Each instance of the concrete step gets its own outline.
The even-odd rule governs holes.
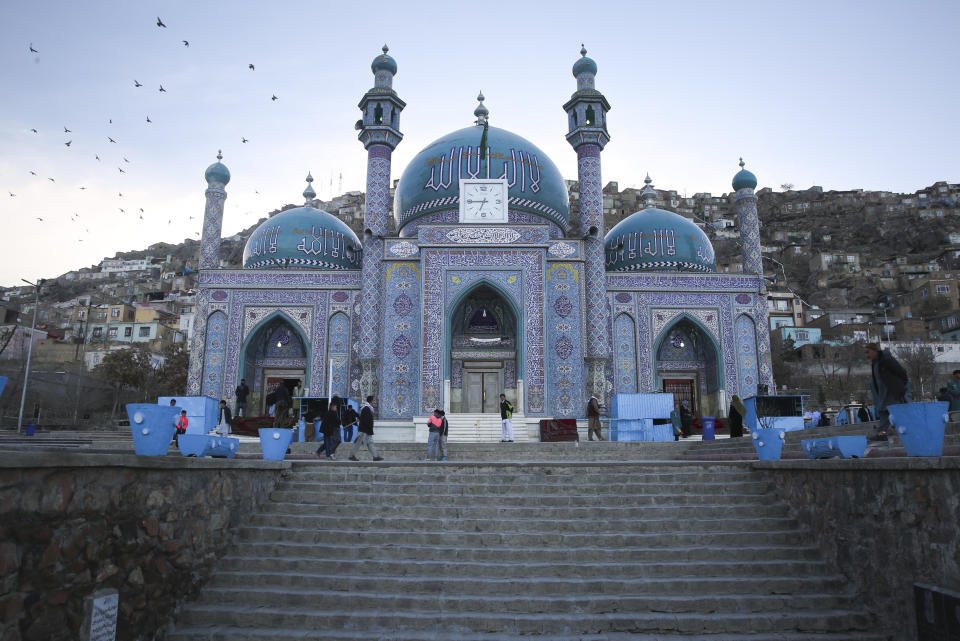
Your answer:
[[[468,547],[461,545],[414,545],[394,544],[389,546],[349,543],[323,543],[285,539],[275,540],[244,539],[232,555],[240,557],[244,556],[265,557],[274,554],[282,558],[289,557],[347,560],[428,560],[440,558],[453,561],[476,562],[508,562],[567,563],[571,561],[595,563],[670,561],[710,561],[718,559],[728,562],[744,562],[792,559],[811,561],[821,559],[818,547],[777,544],[752,545],[745,540],[729,542],[721,549],[702,545],[680,547],[676,545],[666,548],[661,546],[608,548],[592,547],[573,548],[551,547],[506,547],[500,546]]]
[[[864,629],[870,621],[866,615],[854,610],[832,610],[759,613],[685,613],[682,617],[672,613],[648,612],[611,612],[592,617],[579,613],[486,613],[430,611],[426,612],[392,611],[365,609],[363,602],[342,610],[322,610],[311,607],[259,607],[254,609],[238,604],[220,605],[197,603],[183,613],[184,625],[202,625],[214,617],[222,625],[242,627],[257,627],[273,621],[287,627],[308,630],[326,629],[335,621],[335,628],[379,632],[402,631],[442,634],[461,633],[467,630],[522,635],[550,635],[554,633],[651,632],[667,631],[681,633],[723,632],[773,633],[783,629],[800,631],[827,632],[843,629]]]
[[[619,506],[614,504],[579,507],[491,505],[432,506],[404,505],[342,505],[326,503],[322,493],[290,493],[276,492],[262,513],[268,517],[273,514],[296,514],[300,516],[316,516],[326,518],[346,518],[385,519],[396,518],[430,520],[456,519],[468,521],[485,520],[497,522],[524,519],[534,512],[539,520],[559,521],[563,520],[614,521],[673,519],[714,519],[789,518],[788,509],[782,501],[766,505],[755,501],[729,505],[710,505],[705,502],[695,505],[646,506],[639,507]]]

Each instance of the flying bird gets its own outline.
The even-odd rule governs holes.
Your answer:
[[[184,40],[182,41],[185,47],[189,47],[190,45],[188,41],[186,40]]]
[[[118,171],[121,173],[126,173],[122,168],[118,167]]]
[[[165,88],[163,88],[162,83],[159,88],[159,92],[166,92]]]
[[[192,216],[188,216],[189,221],[190,220],[192,220],[195,218]]]
[[[35,171],[31,170],[28,172],[32,175],[36,176],[38,174]]]
[[[146,122],[148,123],[152,123],[152,122],[148,115],[146,118]]]
[[[121,213],[125,213],[125,210],[122,208],[118,208]]]
[[[143,208],[139,208],[139,210],[142,214],[144,211],[144,209]]]
[[[249,140],[244,137],[241,137],[241,142],[243,143],[247,143],[248,141]]]
[[[68,128],[64,126],[64,133],[72,133],[72,131],[68,129]]]
[[[33,53],[39,53],[39,51],[34,48],[31,42],[29,46],[29,51]]]
[[[144,220],[142,213],[140,216],[139,214],[139,218],[140,220]]]
[[[65,142],[65,146],[70,147],[71,143],[72,145],[72,140]]]
[[[86,187],[84,186],[80,186],[79,189],[82,190],[86,190]]]
[[[255,70],[255,65],[251,63],[248,65],[249,70]]]
[[[37,129],[33,128],[32,127],[30,131],[36,134],[38,134],[39,133]]]
[[[99,155],[95,155],[95,159],[99,162],[101,161],[101,158],[100,160]]]
[[[169,219],[168,222],[168,224],[172,224],[172,219]],[[12,193],[11,195],[13,195]]]
[[[10,197],[14,197],[17,195],[12,192],[8,192]]]
[[[162,21],[160,17],[158,15],[157,19],[157,23],[156,23],[158,27],[166,28],[166,26]]]
[[[40,217],[36,217],[37,220],[42,222],[43,220],[44,219]]]
[[[108,124],[112,124],[112,119],[108,119]]]
[[[118,197],[123,197],[123,194],[122,193],[118,193]]]
[[[278,99],[278,97],[274,94],[271,99],[273,101],[279,100]]]
[[[111,143],[116,143],[116,141],[110,137],[108,135],[108,141]]]
[[[48,177],[48,180],[55,183],[55,182],[54,178],[50,177],[49,179]]]
[[[127,163],[131,163],[130,162],[126,157],[123,157],[123,161]]]
[[[141,82],[140,84],[136,79],[134,80],[135,86],[136,88],[141,87],[143,86]]]

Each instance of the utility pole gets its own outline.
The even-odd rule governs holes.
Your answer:
[[[39,304],[39,297],[40,289],[45,281],[41,278],[35,283],[21,279],[24,282],[35,287],[35,304],[33,314],[33,321],[30,329],[27,359],[25,368],[21,401],[18,417],[17,433],[19,434],[22,429],[22,422],[28,382],[30,370],[30,365],[32,353],[33,337],[33,332],[35,328]]]

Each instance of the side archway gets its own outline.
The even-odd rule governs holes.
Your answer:
[[[630,315],[621,312],[614,321],[614,337],[615,387],[616,393],[637,393],[637,354],[636,323]]]

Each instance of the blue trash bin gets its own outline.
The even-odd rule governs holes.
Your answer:
[[[27,436],[31,436],[35,435],[36,425],[34,424],[29,424],[25,426],[25,433]]]
[[[703,440],[715,440],[715,417],[702,417],[703,431]]]

